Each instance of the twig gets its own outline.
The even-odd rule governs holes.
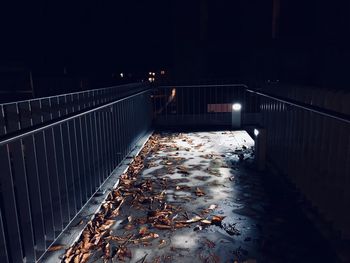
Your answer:
[[[130,235],[130,237],[122,244],[119,246],[123,246],[127,244],[127,242],[128,242],[136,235],[132,234],[134,235]]]
[[[137,261],[135,262],[138,263],[144,263],[147,256],[148,256],[147,252],[144,257]]]

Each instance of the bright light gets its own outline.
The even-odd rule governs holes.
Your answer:
[[[149,75],[152,75],[152,72],[149,72]]]
[[[155,72],[153,72],[152,75],[155,76]]]
[[[124,73],[120,73],[120,77],[123,78],[124,77]]]
[[[153,80],[153,78],[148,78],[149,82],[152,82]]]
[[[232,109],[235,111],[240,111],[242,107],[243,106],[239,103],[235,103],[232,105]]]
[[[257,136],[259,135],[259,130],[255,129],[254,130],[254,135]]]

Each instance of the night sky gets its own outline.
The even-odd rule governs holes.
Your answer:
[[[28,1],[19,8],[16,2],[7,8],[11,12],[5,12],[4,22],[6,31],[5,50],[5,57],[9,60],[23,61],[33,67],[50,68],[66,66],[75,70],[91,70],[115,67],[140,68],[151,65],[157,65],[168,61],[166,56],[169,52],[169,43],[171,39],[171,15],[170,6],[161,1],[155,1],[151,3],[144,1],[126,1],[122,4],[117,1],[86,1]]]
[[[309,84],[321,84],[330,80],[321,79],[325,72],[329,73],[329,79],[346,79],[346,70],[349,58],[350,8],[349,3],[329,1],[275,0],[235,0],[207,1],[203,0],[187,1],[182,0],[124,1],[88,0],[84,1],[8,1],[1,8],[1,66],[16,65],[23,66],[39,74],[50,72],[61,72],[65,66],[70,74],[108,73],[121,71],[140,72],[165,68],[174,72],[174,76],[185,79],[216,78],[229,77],[233,79],[278,79]],[[278,38],[272,39],[273,5],[276,1],[280,3],[278,27],[279,26]],[[334,70],[334,64],[341,65]]]

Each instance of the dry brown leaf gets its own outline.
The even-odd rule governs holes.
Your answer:
[[[136,227],[135,226],[131,224],[126,224],[128,225],[125,225],[124,229],[128,231],[132,230]]]
[[[74,257],[74,263],[80,263],[82,258],[83,254],[80,254],[80,253]]]
[[[150,233],[140,238],[132,240],[131,241],[135,242],[133,243],[138,243],[140,241],[146,241],[150,239],[155,239],[159,237],[160,236],[156,233]]]
[[[195,192],[196,196],[201,197],[199,196],[204,196],[205,194],[201,189],[197,187]]]
[[[205,225],[209,225],[213,222],[210,220],[205,219],[200,221],[202,222],[200,223],[203,223]]]
[[[148,233],[148,228],[144,226],[140,228],[139,233],[139,234],[143,236]]]
[[[221,223],[222,221],[225,217],[226,216],[213,216],[212,221],[214,223]]]
[[[166,240],[162,239],[159,241],[159,247],[163,247],[162,246],[166,245]]]
[[[196,216],[186,221],[186,223],[192,223],[197,222],[203,219],[199,216]]]
[[[119,260],[124,261],[125,257],[130,258],[131,260],[132,255],[131,257],[131,252],[127,247],[123,246],[119,247],[117,251],[116,256]]]
[[[110,245],[111,244],[107,243],[104,249],[104,253],[106,258],[110,258],[111,256],[111,252]]]
[[[87,251],[93,247],[95,245],[93,244],[94,243],[84,242],[82,246],[82,250],[83,249]]]
[[[53,245],[55,246],[51,246],[48,250],[49,252],[61,250],[65,248],[65,246],[63,245]]]

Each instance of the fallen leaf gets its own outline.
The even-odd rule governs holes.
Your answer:
[[[111,256],[111,252],[110,245],[111,244],[107,243],[104,249],[104,253],[106,258],[109,259]]]
[[[168,225],[167,225],[156,224],[152,226],[158,229],[172,229],[172,226]]]
[[[164,246],[166,244],[166,240],[162,239],[159,241],[159,247]]]
[[[211,220],[203,219],[205,220],[201,220],[201,224],[202,223],[206,225],[209,225],[213,222]]]
[[[124,229],[128,231],[132,230],[136,227],[135,226],[131,224],[126,224],[128,225],[125,225]]]
[[[124,261],[125,257],[132,259],[131,258],[131,254],[130,250],[126,247],[124,246],[120,246],[117,251],[116,256],[119,260]]]
[[[221,223],[222,221],[225,217],[226,216],[213,216],[212,221],[212,223]]]
[[[139,234],[143,236],[148,233],[148,228],[144,226],[140,228],[139,233]]]
[[[196,196],[201,197],[199,196],[204,196],[205,194],[201,189],[197,187],[195,192]]]
[[[53,246],[52,246],[47,250],[51,252],[53,251],[56,251],[64,249],[66,247],[63,245],[55,245]]]
[[[217,225],[221,225],[222,220],[226,217],[224,216],[213,216],[213,218],[211,220],[212,224]]]
[[[186,223],[190,223],[197,222],[203,219],[199,216],[196,216],[186,221]]]

